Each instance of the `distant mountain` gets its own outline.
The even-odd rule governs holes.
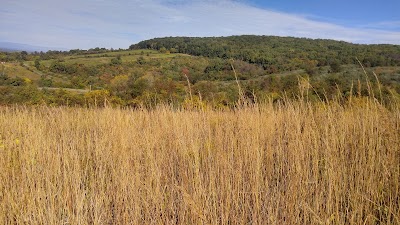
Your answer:
[[[12,52],[19,51],[35,52],[36,51],[40,52],[41,51],[46,52],[50,50],[65,50],[67,49],[53,47],[55,48],[49,47],[37,46],[19,43],[7,42],[0,42],[0,51]]]

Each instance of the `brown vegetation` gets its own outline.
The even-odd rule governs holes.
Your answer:
[[[389,107],[383,107],[372,99],[356,99],[346,104],[340,105],[334,102],[313,104],[302,101],[287,101],[275,104],[269,103],[232,110],[195,110],[179,109],[163,106],[151,110],[143,109],[134,110],[105,108],[97,109],[30,107],[7,107],[0,110],[0,223],[5,224],[355,224],[400,224],[400,107],[394,103]]]

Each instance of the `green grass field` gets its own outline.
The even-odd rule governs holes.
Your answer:
[[[137,61],[141,56],[146,60],[161,59],[165,59],[177,57],[184,57],[189,55],[181,54],[173,54],[161,53],[157,51],[153,50],[148,50],[144,49],[142,50],[125,50],[112,52],[93,54],[81,54],[63,57],[59,59],[41,60],[40,64],[46,68],[49,68],[55,61],[60,61],[64,64],[69,65],[76,65],[74,64],[89,66],[95,66],[108,65],[111,63],[111,59],[120,56],[123,63],[133,63]],[[51,78],[54,82],[59,83],[63,83],[67,84],[71,81],[65,76],[67,75],[58,73],[51,72],[46,70],[42,71],[37,70],[34,66],[34,61],[26,61],[22,64],[16,63],[6,63],[4,67],[4,74],[12,78],[19,77],[24,79],[27,78],[32,81],[37,83],[41,79],[42,75],[49,79]]]
[[[1,70],[0,73],[2,73],[7,74],[7,76],[14,78],[17,77],[23,78],[27,78],[31,80],[36,80],[40,79],[40,75],[32,71],[34,69],[28,70],[28,68],[24,66],[22,66],[18,63],[5,63],[4,66],[4,70]]]

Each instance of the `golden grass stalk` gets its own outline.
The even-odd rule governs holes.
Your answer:
[[[312,104],[301,101],[287,101],[274,105],[270,103],[224,111],[207,109],[199,111],[179,109],[173,109],[167,106],[160,106],[152,110],[140,109],[134,110],[105,108],[97,109],[32,107],[0,107],[0,223],[5,224],[378,224],[400,224],[400,108],[395,106],[390,110],[368,99],[353,98],[351,103],[343,106],[333,102]]]

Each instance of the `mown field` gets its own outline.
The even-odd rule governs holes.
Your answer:
[[[181,56],[185,54],[181,54],[161,53],[157,51],[153,50],[141,49],[143,50],[129,50],[110,52],[105,53],[87,54],[80,54],[72,56],[64,57],[62,59],[65,64],[69,65],[77,63],[80,64],[84,64],[90,66],[95,66],[105,64],[109,64],[111,59],[119,56],[122,58],[122,62],[128,63],[133,61],[134,62],[140,57],[147,59],[174,58],[172,57]],[[55,60],[42,60],[43,65],[49,67]],[[34,61],[29,61],[26,63],[34,64]]]
[[[275,103],[263,103],[227,110],[198,109],[194,110],[161,106],[151,109],[83,108],[49,107],[44,106],[30,107],[0,107],[0,223],[5,224],[400,224],[400,106],[395,101],[384,107],[371,98],[354,98],[342,104],[333,101],[313,103],[301,100],[287,100]]]

